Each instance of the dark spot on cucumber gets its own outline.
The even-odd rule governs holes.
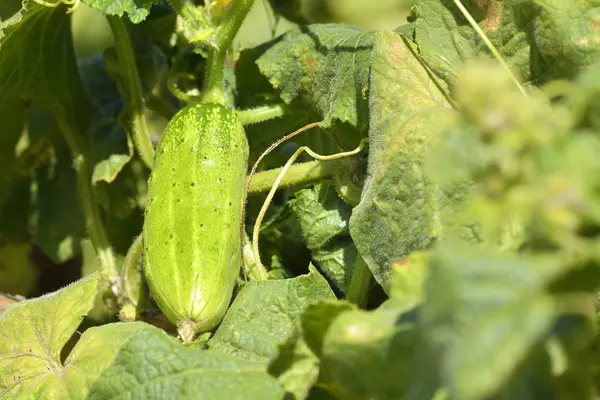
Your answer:
[[[200,227],[203,228],[204,226],[204,224],[200,224]]]
[[[175,200],[177,201],[175,202],[180,203],[180,199],[179,198]]]
[[[171,239],[173,239],[173,234],[170,234],[169,237]]]
[[[232,202],[230,202],[228,203],[230,207],[232,206]]]
[[[218,178],[218,182],[222,182],[222,178]]]
[[[172,187],[176,187],[176,183],[174,183],[173,182]]]
[[[195,183],[191,183],[191,187],[195,187]]]

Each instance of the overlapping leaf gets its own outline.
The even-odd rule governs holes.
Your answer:
[[[367,97],[370,56],[374,38],[374,34],[349,25],[337,24],[317,25],[299,27],[289,32],[280,40],[275,42],[257,61],[260,71],[279,92],[282,99],[288,103],[299,97],[310,108],[317,112],[324,122],[323,126],[329,126],[336,120],[346,123],[363,132],[368,123],[368,101]]]
[[[111,362],[122,345],[129,337],[142,328],[145,324],[113,324],[88,330],[83,334],[74,348],[63,363],[61,359],[61,352],[81,322],[85,314],[91,309],[97,292],[98,276],[93,274],[57,292],[38,298],[17,303],[0,315],[0,367],[2,373],[0,377],[0,395],[16,399],[43,398],[62,398],[85,399],[90,386],[98,376]]]
[[[314,301],[336,298],[324,278],[311,265],[309,274],[291,279],[260,282],[251,282],[244,287],[238,295],[213,338],[209,342],[209,347],[242,359],[265,362],[274,356],[278,344],[284,340],[294,328],[294,321],[307,305]]]
[[[316,384],[320,375],[321,359],[325,334],[338,315],[354,308],[350,303],[335,301],[322,301],[308,306],[297,319],[295,328],[286,340],[279,345],[278,351],[271,361],[269,367],[269,373],[276,377],[292,398],[299,400],[307,398],[312,386]]]
[[[592,1],[548,0],[532,1],[516,0],[502,1],[498,0],[480,1],[467,0],[462,2],[507,62],[524,80],[539,83],[554,78],[572,78],[585,67],[597,60],[600,54],[600,37],[597,32],[600,3]],[[402,26],[397,30],[417,43],[420,55],[433,71],[449,83],[464,62],[478,55],[490,53],[483,40],[470,26],[453,0],[419,0],[413,8],[409,24]]]
[[[369,159],[368,174],[360,204],[354,208],[350,222],[350,233],[361,255],[373,273],[374,277],[383,287],[387,289],[392,262],[401,260],[412,252],[427,248],[433,240],[441,236],[451,211],[464,191],[463,187],[444,187],[437,184],[428,177],[423,168],[423,161],[431,142],[435,140],[447,122],[452,120],[453,112],[441,84],[422,63],[407,40],[393,32],[379,32],[377,36],[373,56],[370,89],[371,123],[369,131]]]
[[[147,325],[125,343],[112,363],[95,382],[90,391],[88,398],[92,400],[126,396],[131,399],[160,399],[174,397],[180,399],[239,399],[258,400],[283,399],[284,392],[275,379],[266,373],[264,365],[260,363],[245,361],[225,355],[215,350],[199,350],[184,347],[174,338],[169,336],[162,330]]]
[[[297,192],[296,197],[289,203],[299,220],[305,243],[312,253],[313,259],[317,261],[327,277],[343,292],[347,292],[357,254],[356,250],[348,236],[348,222],[351,212],[351,208],[339,198],[330,180],[316,185],[314,187]]]
[[[80,81],[72,46],[70,21],[64,7],[49,8],[41,5],[32,0],[25,0],[21,9],[9,19],[0,23],[0,99],[0,111],[11,105],[32,101],[51,113],[61,124],[66,124],[72,129],[83,131],[87,125],[90,113],[89,102]]]

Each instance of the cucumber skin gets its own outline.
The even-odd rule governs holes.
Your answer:
[[[241,265],[239,237],[249,150],[245,132],[234,110],[215,104],[197,104],[184,107],[172,119],[158,142],[153,169],[148,182],[148,199],[143,231],[145,266],[144,270],[152,296],[167,318],[176,325],[191,324],[195,332],[209,332],[221,321],[228,307]]]

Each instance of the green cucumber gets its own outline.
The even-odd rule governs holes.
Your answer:
[[[221,321],[229,305],[241,265],[240,230],[249,151],[245,132],[234,110],[214,103],[189,105],[178,112],[169,123],[158,144],[153,168],[148,185],[148,200],[143,231],[144,251],[144,272],[153,298],[166,317],[177,326],[181,339],[186,342],[192,341],[196,333],[210,331]]]

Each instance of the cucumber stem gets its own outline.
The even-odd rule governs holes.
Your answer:
[[[254,0],[233,0],[231,5],[218,29],[217,34],[209,41],[208,56],[206,68],[205,84],[203,96],[203,102],[211,102],[226,105],[226,96],[224,86],[224,71],[227,52],[244,20],[253,5]]]

